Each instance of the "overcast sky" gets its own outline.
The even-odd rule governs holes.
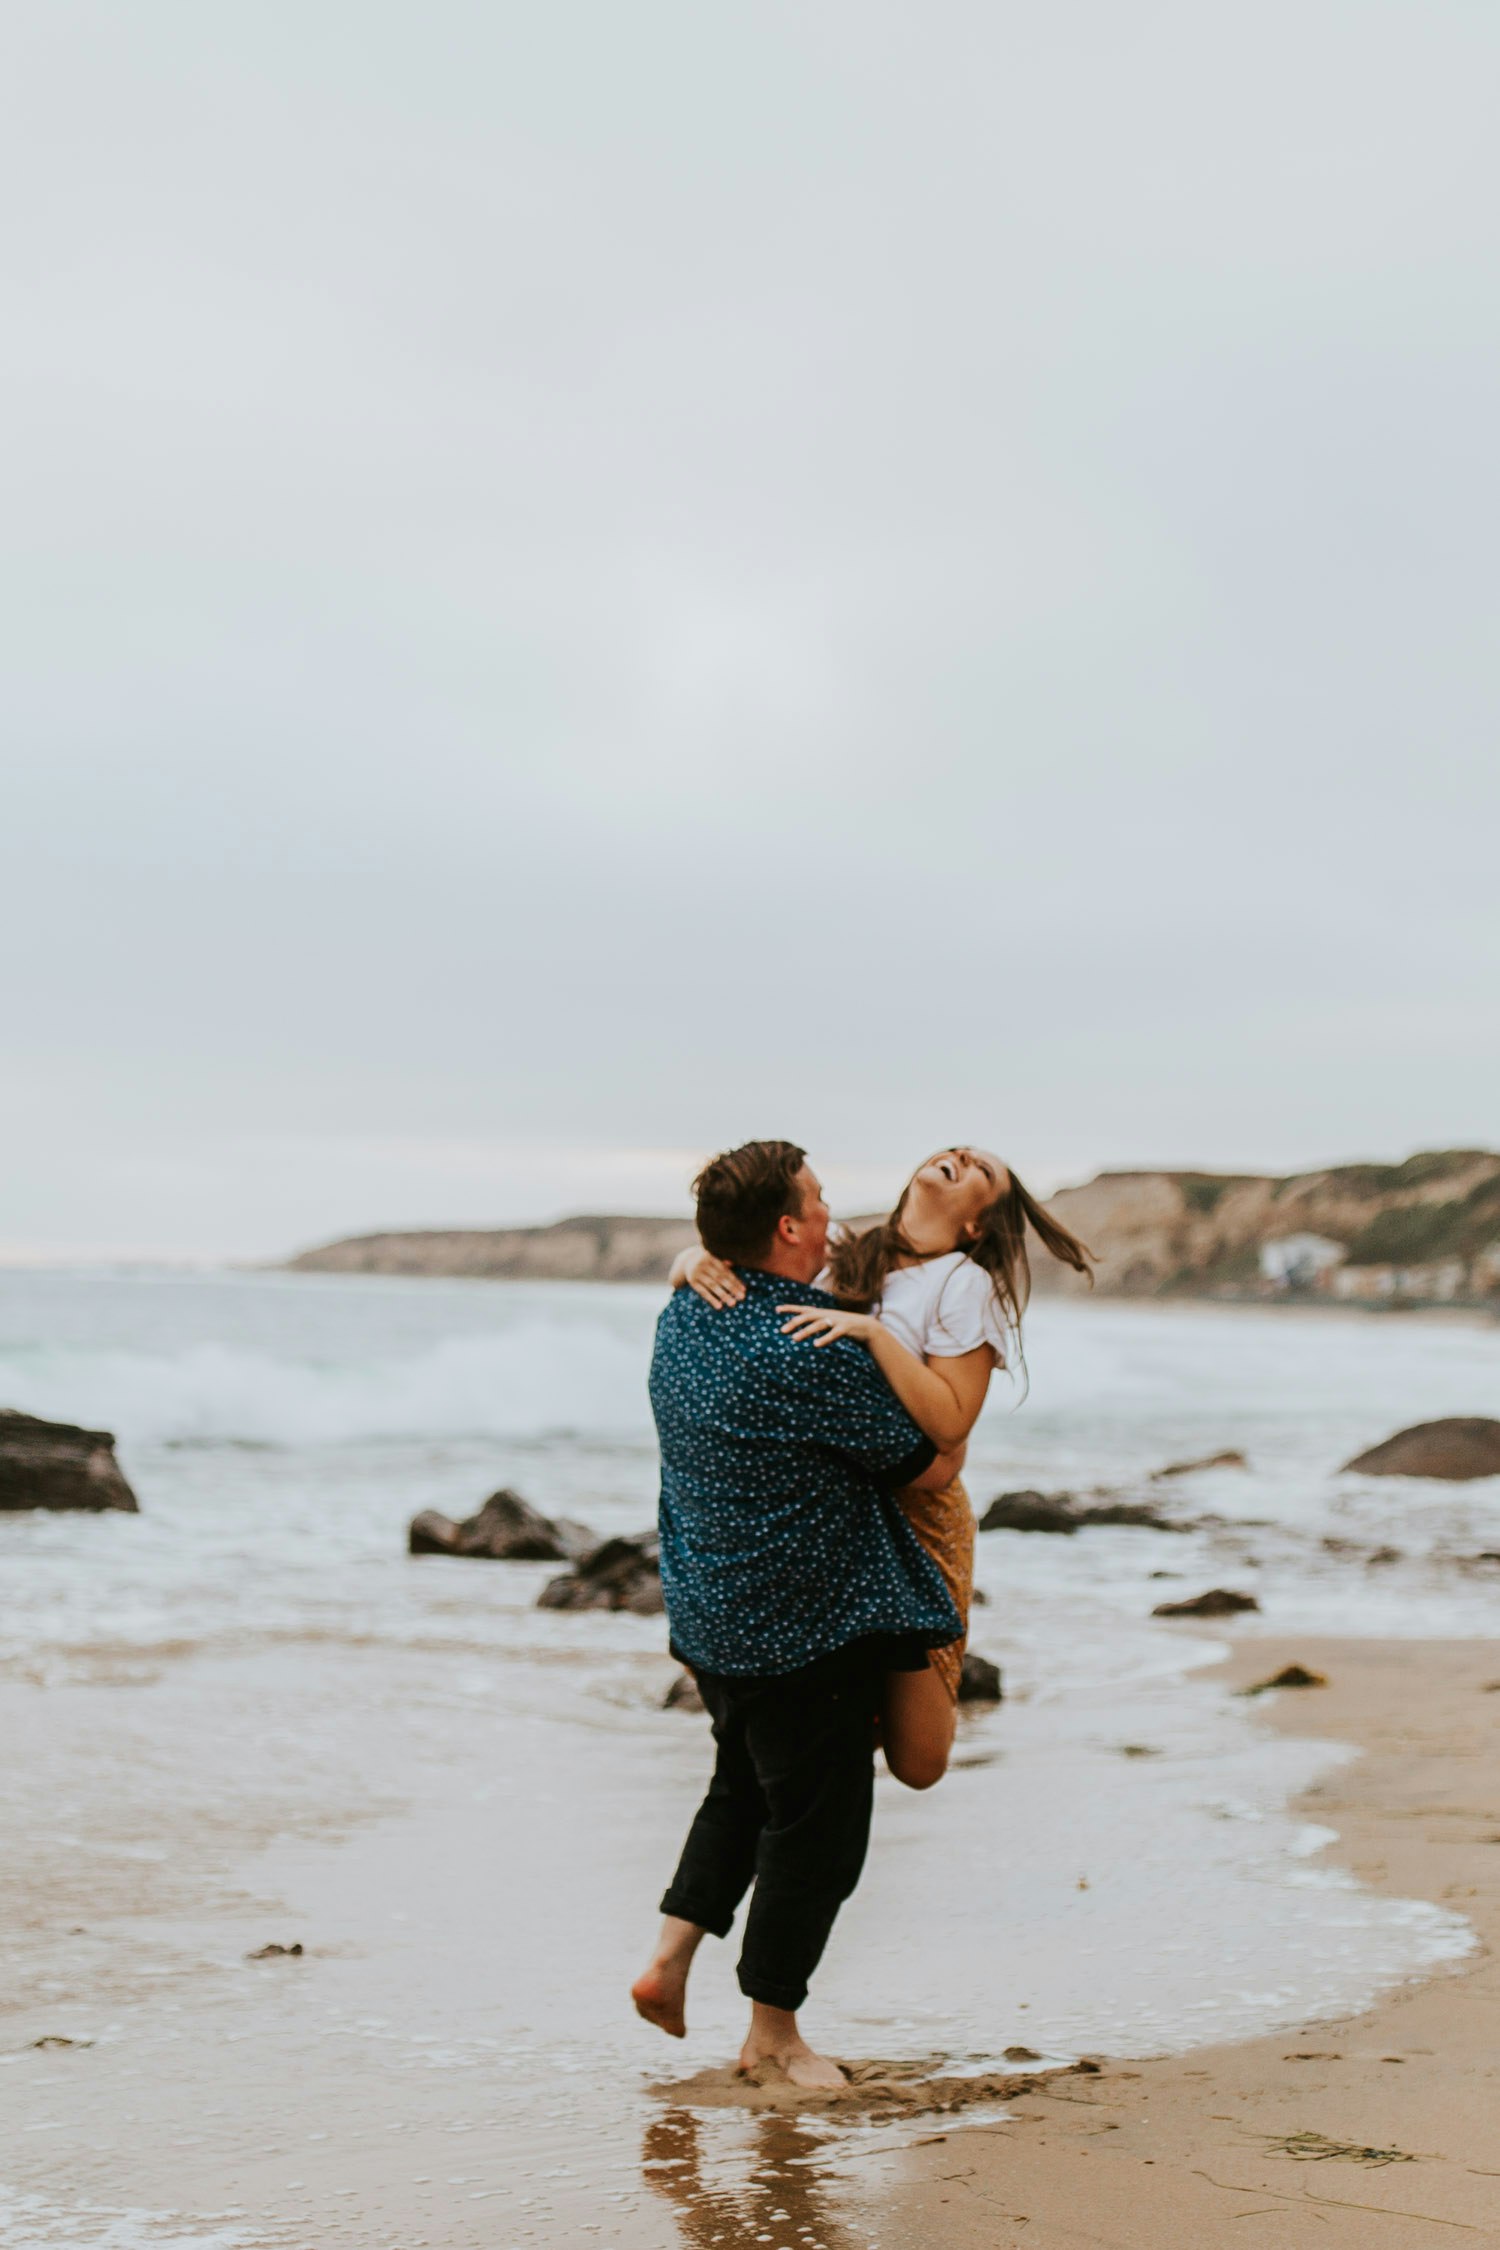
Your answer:
[[[697,1155],[756,1133],[804,1139],[847,1206],[882,1196],[930,1145],[975,1137],[1048,1186],[1106,1164],[1276,1168],[1500,1138],[1500,696],[1496,683],[1500,17],[1489,1],[909,0],[294,0],[29,0],[0,78],[5,287],[0,955],[5,967],[0,1243],[6,1251],[265,1255],[372,1226],[679,1207]]]

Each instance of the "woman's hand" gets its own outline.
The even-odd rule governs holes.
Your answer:
[[[803,1305],[780,1305],[777,1311],[794,1317],[783,1322],[781,1333],[822,1346],[840,1337],[849,1337],[868,1344],[879,1323],[873,1314],[833,1307],[819,1307]]]
[[[681,1268],[685,1283],[706,1302],[719,1309],[726,1309],[739,1303],[746,1295],[745,1286],[732,1266],[720,1260],[701,1247],[686,1254]]]

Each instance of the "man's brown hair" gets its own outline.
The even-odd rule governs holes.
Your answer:
[[[797,1179],[806,1161],[806,1150],[785,1140],[752,1141],[712,1159],[693,1182],[698,1230],[703,1244],[713,1255],[729,1263],[752,1265],[770,1250],[780,1218],[800,1215],[803,1195]]]

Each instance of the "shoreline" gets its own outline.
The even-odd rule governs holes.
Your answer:
[[[1398,1988],[1365,2012],[1243,2042],[1070,2075],[1015,2100],[1006,2120],[935,2133],[889,2168],[882,2250],[935,2243],[962,2250],[1214,2250],[1233,2243],[1257,2250],[1409,2250],[1444,2239],[1500,2245],[1500,1692],[1500,1645],[1267,1637],[1233,1643],[1220,1676],[1237,1690],[1298,1661],[1327,1676],[1327,1687],[1268,1696],[1262,1715],[1280,1733],[1350,1743],[1361,1755],[1298,1798],[1295,1810],[1338,1831],[1326,1855],[1376,1892],[1444,1904],[1471,1921],[1480,1944],[1464,1962]]]
[[[602,2241],[617,2250],[1033,2250],[1270,2250],[1417,2245],[1454,2232],[1500,2244],[1500,2155],[1494,2150],[1500,1800],[1500,1645],[1251,1636],[1172,1676],[1174,1696],[1245,1685],[1299,1661],[1327,1674],[1330,1686],[1241,1706],[1251,1732],[1359,1748],[1288,1808],[1333,1835],[1324,1853],[1373,1891],[1457,1910],[1483,1941],[1463,1962],[1397,1985],[1361,2014],[1283,2012],[1281,2031],[1150,2059],[1099,2044],[1062,2068],[1015,2046],[985,2063],[968,2045],[857,2067],[853,2101],[828,2103],[737,2083],[723,2066],[663,2084],[677,2056],[644,2050],[633,2017],[573,2021],[561,2072],[536,2043],[537,2016],[586,1992],[622,1999],[652,1842],[623,1832],[568,1952],[523,1994],[504,1933],[568,1883],[572,1829],[515,1856],[512,1806],[536,1802],[555,1779],[555,1738],[431,1672],[429,1653],[413,1647],[394,1673],[377,1650],[306,1775],[303,1713],[333,1704],[354,1652],[312,1647],[270,1675],[252,1653],[134,1683],[125,1698],[80,1681],[27,1705],[52,1750],[80,1728],[103,1740],[124,1789],[113,1892],[101,1897],[91,1864],[65,1862],[46,1891],[63,1949],[42,1960],[1,2053],[17,2114],[11,2181],[0,2166],[0,2219],[19,2250],[213,2244],[213,2250],[303,2250],[307,2241],[396,2250],[493,2250],[496,2219],[516,2244]],[[683,1764],[673,1736],[630,1726],[636,1698],[578,1734],[574,1795],[600,1806],[623,1757],[637,1794]],[[1414,2161],[1301,2163],[1275,2142],[1310,2133]],[[145,1739],[173,1782],[174,1826],[129,1778]],[[1155,1910],[1174,1935],[1173,1858],[1156,1857]],[[1002,1946],[1025,1938],[999,1901],[986,1926]],[[1023,2020],[1060,2063],[1053,2010]],[[1123,1831],[1120,1860],[1141,1865],[1152,1840]],[[881,2055],[850,2026],[834,2053]],[[1340,1948],[1340,1917],[1319,1913],[1327,1946]],[[949,1862],[967,1848],[957,1821],[945,1831]],[[1209,1976],[1233,2009],[1238,1973]],[[231,1795],[220,1775],[225,1744],[235,1746]],[[267,1944],[303,1961],[262,1963]],[[526,2090],[542,2064],[542,2105]]]

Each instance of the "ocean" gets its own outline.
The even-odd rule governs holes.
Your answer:
[[[758,2160],[752,2123],[731,2110],[696,2117],[682,2081],[733,2053],[741,2027],[731,1948],[705,1947],[684,2049],[640,2026],[625,1999],[709,1759],[703,1720],[660,1708],[673,1673],[661,1620],[539,1612],[548,1567],[408,1558],[405,1525],[424,1506],[467,1515],[499,1484],[609,1534],[652,1521],[656,1470],[645,1383],[658,1290],[225,1272],[0,1271],[0,1404],[114,1430],[141,1517],[0,1516],[1,1905],[0,2218],[7,2245],[390,2246],[702,2242],[661,2185],[679,2159],[661,2138],[687,2116],[725,2178]],[[1270,1734],[1211,1669],[1229,1635],[1493,1636],[1500,1607],[1500,1480],[1456,1487],[1342,1475],[1347,1457],[1411,1421],[1498,1410],[1500,1327],[1456,1319],[1042,1300],[1028,1322],[1029,1395],[1000,1383],[971,1446],[967,1483],[978,1507],[1003,1488],[1147,1493],[1196,1529],[983,1535],[972,1645],[1004,1666],[1006,1703],[964,1715],[954,1772],[925,1797],[881,1779],[869,1871],[839,1926],[806,2022],[828,2050],[962,2075],[994,2069],[1012,2045],[1053,2058],[1151,2053],[1347,2012],[1394,1984],[1461,1958],[1473,1941],[1456,1911],[1364,1892],[1290,1801],[1348,1753]],[[1221,1584],[1256,1595],[1259,1614],[1189,1629],[1152,1620],[1154,1603]],[[873,2126],[830,2122],[796,2156],[809,2177],[844,2178]],[[805,2221],[799,2242],[878,2244],[879,2223],[847,2200]],[[1154,1469],[1233,1447],[1250,1463],[1152,1484]]]

